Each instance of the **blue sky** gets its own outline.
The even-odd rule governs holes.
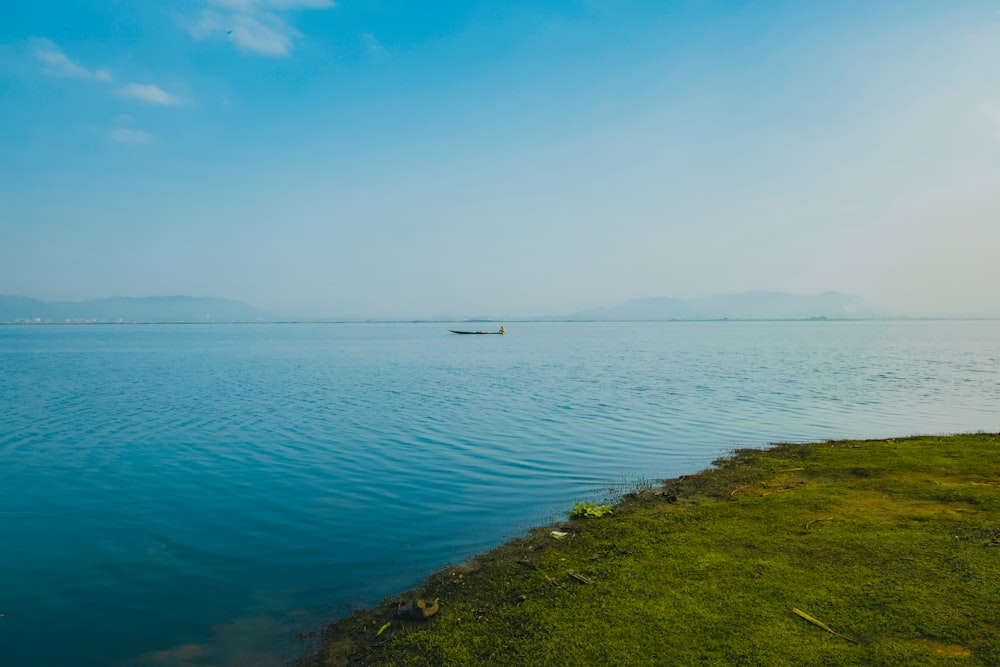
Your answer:
[[[0,10],[0,292],[51,300],[179,294],[236,298],[286,316],[358,317],[499,316],[558,314],[650,296],[690,297],[749,290],[846,291],[910,313],[1000,313],[1000,4],[979,1],[749,2],[606,0],[543,3],[415,2],[380,0],[188,0],[174,3],[55,1],[5,3]]]

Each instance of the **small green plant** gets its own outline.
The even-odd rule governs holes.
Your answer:
[[[595,503],[577,501],[573,508],[568,514],[572,518],[581,518],[586,517],[599,518],[613,513],[613,508],[609,505],[599,505]]]

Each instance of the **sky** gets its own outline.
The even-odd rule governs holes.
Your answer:
[[[650,296],[693,297],[758,290],[813,294],[831,290],[858,295],[881,307],[911,314],[1000,314],[1000,6],[995,1],[567,0],[548,2],[457,0],[181,0],[176,2],[49,0],[0,6],[0,292],[53,301],[177,294],[234,298],[287,317],[392,318],[559,315]]]

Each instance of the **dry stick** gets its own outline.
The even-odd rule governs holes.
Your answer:
[[[812,617],[799,609],[793,607],[792,611],[801,617],[814,624],[822,628],[832,634],[852,642],[856,642],[856,640],[833,630],[824,623]]]
[[[824,517],[810,521],[805,524],[805,530],[809,530],[810,526],[814,523],[821,521],[832,521],[834,517]]]

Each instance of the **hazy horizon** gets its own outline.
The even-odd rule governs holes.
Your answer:
[[[1000,315],[1000,223],[1000,87],[994,71],[1000,56],[1000,8],[984,1],[795,3],[667,2],[584,0],[543,8],[530,3],[417,3],[314,0],[186,0],[166,6],[114,2],[98,7],[61,0],[40,5],[17,3],[0,12],[0,292],[51,301],[186,294],[240,300],[278,315],[402,319],[452,315],[558,315],[650,297],[688,298],[759,290],[805,294],[836,291],[859,296],[881,307],[922,315]]]
[[[438,313],[400,317],[385,316],[345,317],[327,313],[277,313],[260,308],[254,303],[208,295],[177,295],[113,296],[81,301],[45,301],[22,295],[0,295],[0,321],[19,321],[43,316],[44,321],[86,321],[137,317],[135,313],[116,310],[112,318],[106,302],[117,302],[122,299],[135,301],[146,317],[170,321],[186,312],[193,318],[182,321],[202,320],[203,314],[194,315],[194,310],[176,311],[177,307],[202,307],[210,317],[217,307],[236,307],[240,314],[222,315],[222,321],[326,321],[373,322],[538,321],[550,320],[581,321],[692,321],[722,319],[745,320],[792,319],[1000,319],[1000,315],[987,313],[933,313],[901,310],[869,301],[859,296],[830,291],[811,295],[749,290],[738,294],[720,294],[684,299],[665,296],[634,299],[614,304],[603,304],[572,312],[534,313]],[[7,297],[24,298],[44,304],[47,309],[30,315],[16,305],[3,303]],[[101,310],[91,311],[82,307],[91,304]],[[12,316],[8,304],[21,314]],[[69,314],[58,308],[63,306],[70,307]],[[158,304],[167,310],[157,310]],[[258,311],[252,315],[246,309]]]

